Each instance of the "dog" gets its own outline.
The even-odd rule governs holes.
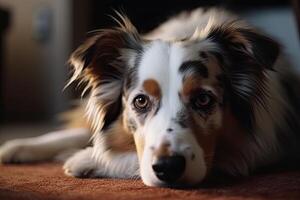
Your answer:
[[[88,94],[86,99],[74,110],[69,113],[72,128],[54,132],[34,138],[12,140],[5,143],[0,149],[0,159],[2,163],[27,162],[37,162],[56,158],[63,155],[70,155],[70,150],[77,151],[66,160],[63,168],[67,175],[85,178],[91,177],[132,178],[140,178],[148,186],[168,186],[177,185],[192,186],[200,183],[216,170],[234,176],[246,176],[257,169],[280,162],[295,162],[299,157],[300,133],[300,107],[299,80],[295,72],[285,60],[281,46],[278,42],[254,28],[233,14],[218,8],[206,10],[200,8],[189,12],[182,13],[170,19],[148,34],[141,36],[126,16],[118,14],[119,27],[94,31],[71,56],[70,63],[74,71],[69,84],[77,81],[85,85],[85,90]],[[88,145],[91,138],[92,144]]]

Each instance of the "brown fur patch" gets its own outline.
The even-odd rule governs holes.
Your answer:
[[[183,97],[187,97],[191,95],[194,91],[200,89],[203,85],[208,86],[210,86],[216,89],[219,89],[216,87],[219,87],[218,82],[217,76],[220,74],[220,68],[216,60],[216,59],[211,58],[211,60],[205,64],[208,66],[209,74],[210,74],[208,78],[204,78],[200,76],[194,75],[196,74],[192,75],[186,76],[183,82],[182,93]]]
[[[203,69],[201,73],[197,73],[196,74],[197,70],[193,70],[196,72],[192,74],[190,73],[183,78],[183,86],[182,93],[183,97],[187,97],[191,95],[195,90],[199,89],[203,86],[209,86],[213,88],[218,92],[221,92],[218,78],[222,72],[220,65],[220,63],[216,57],[213,54],[205,52],[202,52],[202,54],[205,54],[205,58],[202,58],[200,62],[207,71],[205,73]],[[199,69],[201,67],[200,63],[199,65]],[[206,76],[202,74],[206,74],[207,72],[207,76]],[[191,65],[186,65],[189,66]]]
[[[172,152],[171,153],[170,148],[171,144],[167,142],[163,143],[159,146],[159,148],[154,150],[153,155],[157,157],[158,158],[164,156],[171,156]]]
[[[215,148],[217,139],[218,134],[219,136],[219,131],[213,132],[215,133],[204,134],[199,131],[199,128],[195,127],[194,130],[194,134],[196,138],[199,145],[200,145],[204,152],[204,159],[206,163],[207,169],[210,170],[212,166],[215,152]]]
[[[193,92],[194,91],[199,88],[200,88],[201,84],[201,79],[196,77],[190,77],[186,79],[183,84],[182,94],[183,96],[181,97],[186,97],[190,96]]]
[[[231,112],[229,108],[227,108],[224,112],[223,123],[224,125],[222,129],[219,134],[216,149],[216,153],[215,162],[220,163],[225,162],[229,158],[224,156],[224,155],[228,155],[233,157],[240,153],[240,149],[244,149],[243,148],[245,144],[248,140],[247,138],[248,134],[246,132],[241,126],[237,119]]]
[[[245,143],[247,135],[240,125],[238,121],[232,114],[228,108],[224,109],[223,123],[222,121],[223,127],[219,130],[212,131],[207,134],[203,134],[201,129],[194,123],[193,127],[195,136],[199,145],[200,145],[204,152],[204,158],[206,162],[207,169],[209,170],[213,167],[214,163],[220,163],[225,162],[229,158],[223,155],[229,155],[234,157],[234,154],[239,154]]]
[[[118,152],[135,151],[135,147],[134,140],[132,134],[128,133],[125,129],[123,125],[123,121],[122,118],[119,118],[112,126],[111,128],[106,131],[105,135],[107,147],[111,149],[110,150]]]
[[[83,117],[85,114],[85,100],[83,103],[79,103],[77,107],[74,108],[64,112],[59,115],[58,118],[64,122],[63,128],[67,129],[78,128],[84,128],[91,129],[91,125],[86,118],[87,117]],[[92,135],[92,130],[91,133]]]
[[[208,171],[212,168],[213,160],[214,162],[215,149],[218,137],[220,134],[220,129],[219,129],[215,127],[211,124],[207,124],[205,130],[199,123],[204,120],[199,116],[196,113],[191,119],[191,127],[194,135],[199,145],[203,150],[203,153],[206,166]]]
[[[152,96],[158,99],[160,99],[162,94],[161,93],[161,89],[157,81],[153,79],[147,79],[149,80],[145,80],[143,84],[143,87],[146,92]]]

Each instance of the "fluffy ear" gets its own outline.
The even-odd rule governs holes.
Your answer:
[[[83,91],[90,90],[90,96],[88,100],[87,109],[89,118],[94,127],[98,132],[108,127],[120,115],[122,108],[122,103],[121,101],[123,84],[125,75],[127,72],[127,66],[128,64],[122,55],[123,52],[128,51],[140,51],[140,38],[135,28],[126,17],[121,17],[122,21],[119,27],[112,29],[108,29],[96,31],[77,49],[73,53],[69,61],[74,70],[74,72],[69,82],[70,84],[76,80],[86,83],[86,89]]]
[[[214,41],[220,45],[225,54],[237,58],[242,57],[248,61],[254,62],[256,66],[262,69],[272,69],[273,65],[277,58],[280,52],[280,46],[277,42],[261,33],[242,24],[242,22],[236,21],[224,24],[218,27],[214,27],[209,31],[208,38]]]
[[[267,94],[267,91],[265,70],[272,70],[275,62],[280,52],[280,45],[270,38],[252,29],[240,24],[239,22],[233,22],[231,23],[222,25],[211,29],[208,38],[219,46],[221,50],[219,57],[222,55],[222,65],[225,77],[225,82],[227,94],[227,99],[233,112],[244,127],[250,130],[253,128],[254,106],[262,106],[266,109],[265,98]]]

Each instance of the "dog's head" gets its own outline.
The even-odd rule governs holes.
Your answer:
[[[191,185],[201,182],[206,176],[213,165],[218,138],[223,135],[240,129],[250,133],[254,125],[254,106],[263,106],[266,91],[265,80],[265,70],[271,70],[279,52],[279,45],[269,38],[255,31],[236,22],[227,23],[210,29],[180,41],[144,40],[138,33],[132,24],[125,17],[124,24],[117,28],[97,31],[81,46],[72,55],[71,62],[75,70],[73,79],[80,79],[88,82],[88,86],[91,90],[88,110],[97,131],[104,132],[114,125],[117,121],[122,120],[123,128],[133,135],[140,164],[140,173],[145,185],[158,186],[175,183],[181,183]]]

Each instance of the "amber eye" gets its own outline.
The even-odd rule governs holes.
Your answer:
[[[191,99],[192,106],[195,110],[196,109],[206,110],[212,107],[214,103],[214,99],[212,95],[206,92],[200,92],[199,94],[195,96]]]
[[[134,106],[137,110],[142,111],[146,111],[149,107],[150,101],[149,103],[149,98],[145,95],[139,95],[135,97],[133,101]]]

